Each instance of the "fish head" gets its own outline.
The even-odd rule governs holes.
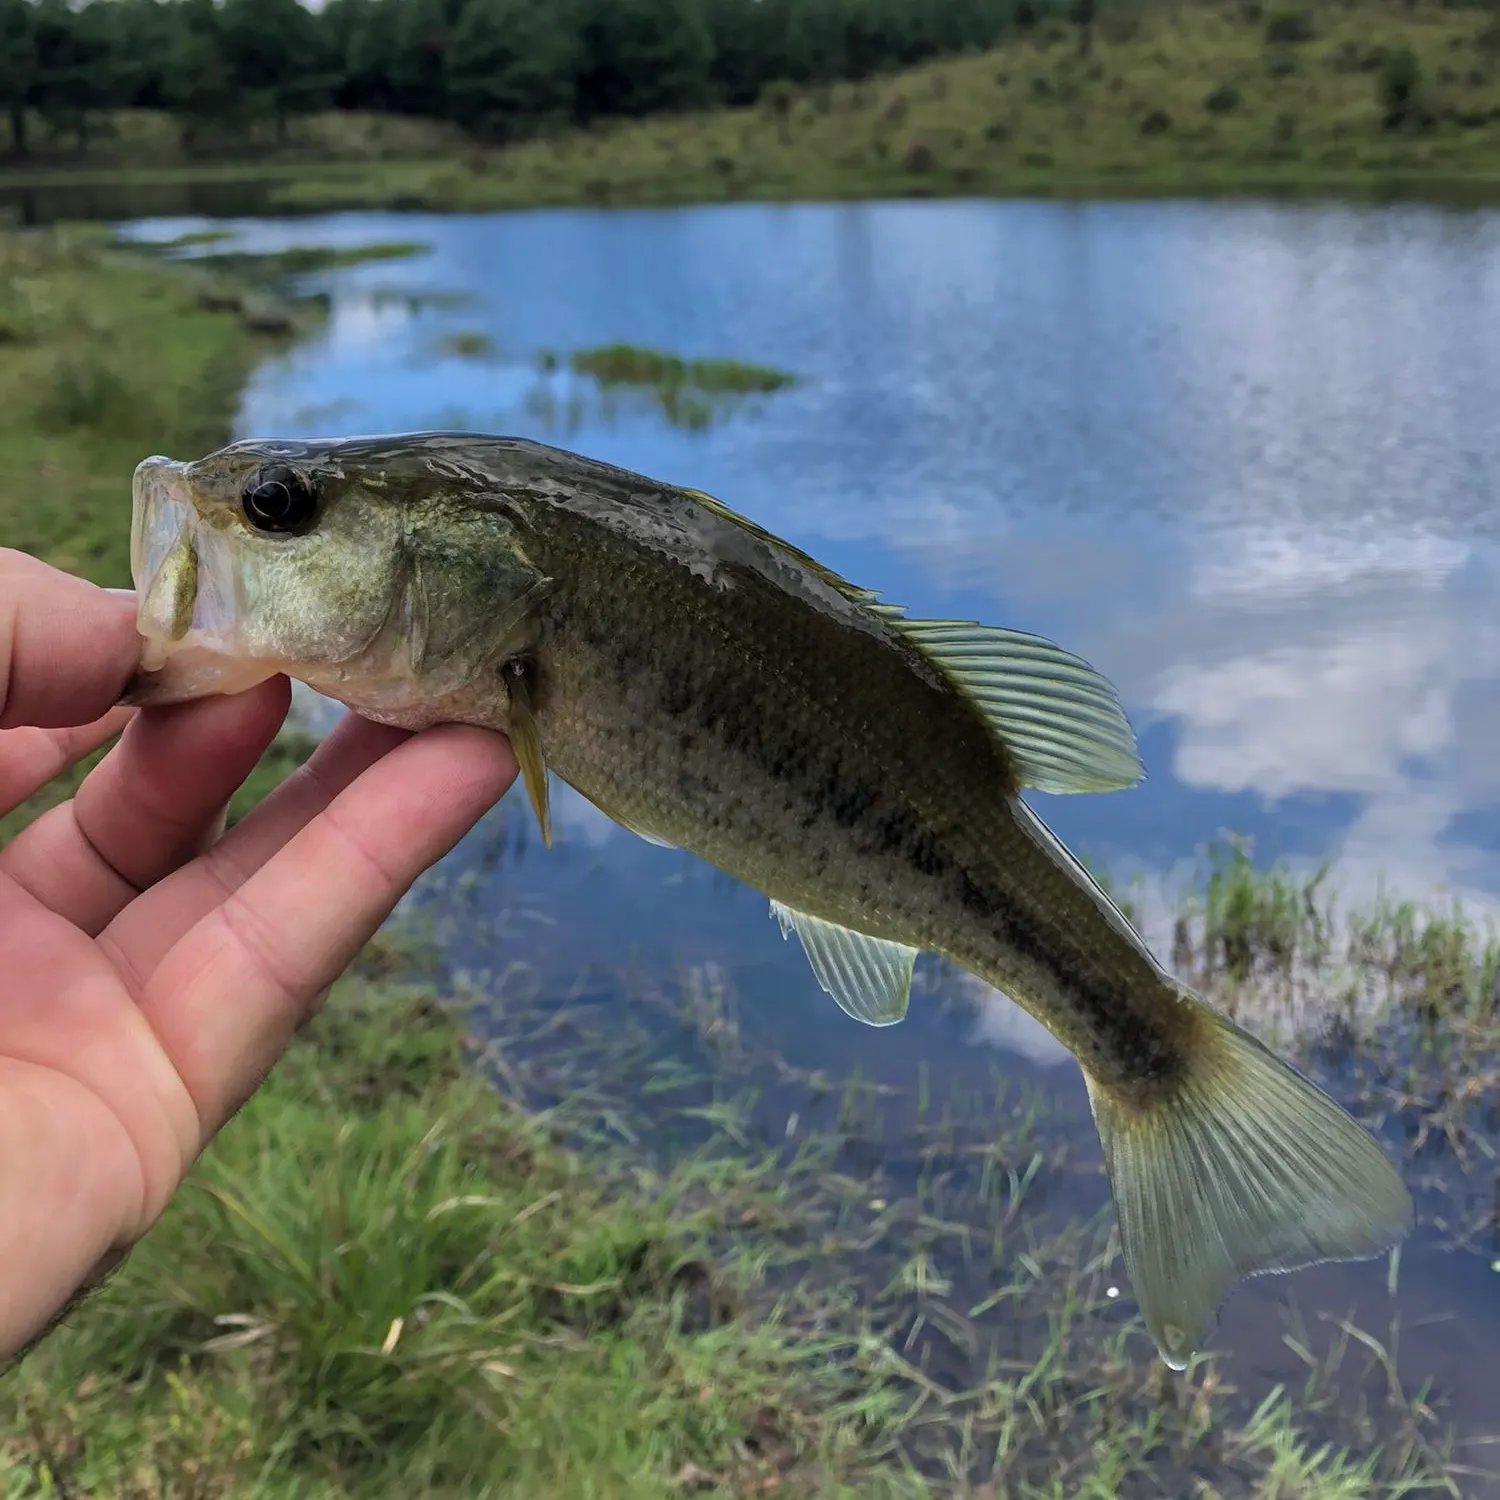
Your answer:
[[[374,717],[414,726],[441,717],[438,706],[474,680],[511,641],[520,598],[534,589],[535,574],[518,559],[503,520],[487,514],[465,489],[398,444],[345,441],[245,441],[190,463],[157,456],[141,461],[133,477],[131,558],[143,655],[124,700],[146,707],[241,690],[283,673]]]

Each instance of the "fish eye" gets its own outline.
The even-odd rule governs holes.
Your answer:
[[[249,479],[243,492],[242,503],[246,518],[259,531],[276,534],[291,534],[304,530],[316,514],[317,498],[313,486],[306,477],[286,465],[272,464],[257,470]]]

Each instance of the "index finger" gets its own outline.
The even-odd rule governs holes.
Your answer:
[[[13,549],[0,549],[0,726],[71,727],[92,723],[113,708],[138,662],[142,644],[136,630],[133,597],[110,592]]]

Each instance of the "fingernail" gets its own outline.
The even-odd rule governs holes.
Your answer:
[[[104,592],[113,595],[135,599],[137,591],[133,588],[122,588],[110,587],[104,589]]]

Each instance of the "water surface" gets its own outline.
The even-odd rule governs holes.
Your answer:
[[[980,619],[1048,633],[1115,680],[1140,737],[1149,781],[1115,796],[1033,799],[1062,837],[1117,876],[1149,875],[1144,924],[1162,941],[1171,894],[1224,831],[1249,836],[1259,857],[1332,858],[1349,895],[1454,893],[1481,911],[1500,902],[1500,509],[1500,214],[1411,207],[947,202],[229,221],[247,246],[420,239],[430,252],[319,278],[333,296],[326,330],[256,372],[236,423],[241,434],[312,434],[463,426],[531,435],[719,496],[852,578],[924,614]],[[647,846],[561,793],[557,850],[538,848],[518,793],[448,866],[469,872],[465,900],[521,919],[454,938],[454,961],[493,973],[524,960],[532,993],[546,1003],[593,994],[602,1026],[632,988],[712,982],[733,994],[739,1029],[783,1065],[961,1094],[1036,1082],[1090,1144],[1077,1070],[1026,1018],[929,969],[908,1023],[883,1033],[855,1026],[827,1001],[758,898],[685,855]],[[1483,1255],[1449,1255],[1419,1240],[1407,1262],[1405,1367],[1433,1378],[1468,1431],[1500,1413],[1482,1351],[1500,1328],[1500,1282]],[[617,342],[766,363],[795,373],[796,385],[698,431],[536,369],[539,354]],[[1262,1311],[1287,1300],[1389,1316],[1383,1264],[1260,1284],[1233,1303],[1222,1337],[1246,1379],[1286,1378],[1287,1355]],[[768,1073],[755,1128],[796,1133],[795,1111]],[[483,358],[455,357],[443,341],[465,331],[488,336]],[[170,237],[200,222],[156,219],[136,232]],[[889,1105],[884,1138],[899,1139],[905,1105]]]

